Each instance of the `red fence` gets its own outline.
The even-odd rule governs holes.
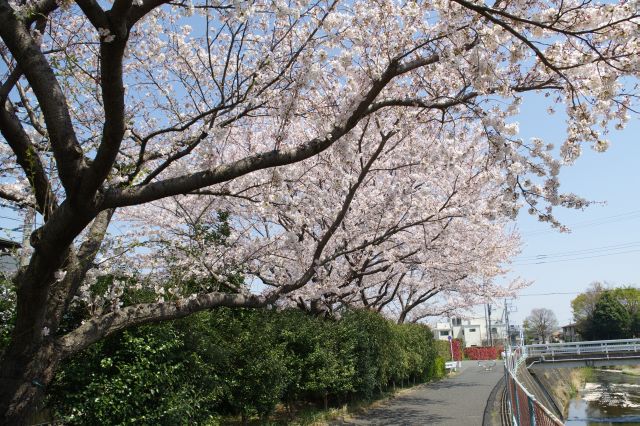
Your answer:
[[[497,347],[491,346],[489,347],[469,347],[464,349],[465,357],[472,360],[493,360],[498,359],[503,350],[503,347]]]
[[[508,354],[505,363],[505,376],[509,406],[514,424],[517,426],[562,426],[563,422],[554,415],[545,407],[530,393],[526,389],[517,379],[517,372],[519,368],[527,368],[521,364],[526,360],[526,355],[521,348],[517,348]]]
[[[452,347],[453,351],[453,357],[455,361],[460,361],[463,359],[462,340],[458,339],[454,339],[449,343]]]

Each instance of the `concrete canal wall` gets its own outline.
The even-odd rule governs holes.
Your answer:
[[[541,369],[531,372],[523,364],[518,372],[518,378],[528,391],[533,394],[536,399],[559,418],[565,420],[568,407],[568,402],[577,391],[581,385],[582,379],[582,369],[566,368],[549,368]]]

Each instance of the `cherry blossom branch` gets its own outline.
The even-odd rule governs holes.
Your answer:
[[[445,110],[454,106],[461,105],[480,95],[476,92],[470,92],[465,94],[461,94],[446,101],[430,101],[420,98],[411,97],[396,99],[386,99],[373,103],[369,109],[369,112],[372,113],[386,107],[394,106],[415,107],[431,109]]]
[[[495,17],[488,11],[484,8],[475,4],[467,2],[466,0],[452,0],[464,7],[475,11],[480,15],[484,17],[488,20],[501,27],[513,35],[532,50],[538,59],[545,65],[559,75],[562,79],[566,81],[569,86],[573,86],[571,80],[562,72],[561,68],[551,63],[548,59],[533,42],[516,30],[514,27]]]
[[[109,35],[101,34],[100,49],[101,64],[100,71],[100,88],[102,96],[104,113],[104,121],[101,140],[94,159],[84,173],[81,189],[83,198],[90,200],[97,189],[105,180],[110,172],[119,152],[125,130],[125,91],[123,79],[123,58],[129,31],[124,15],[131,4],[131,0],[116,0],[108,16],[94,0],[81,0],[80,5],[98,31],[108,31]]]
[[[46,221],[57,207],[57,201],[41,159],[30,138],[22,126],[10,102],[6,100],[0,108],[0,132],[7,142],[16,156],[18,163],[23,170],[34,192],[38,211]]]
[[[147,14],[156,8],[164,4],[169,4],[171,0],[143,0],[142,3],[134,7],[129,8],[127,15],[127,24],[130,29],[140,20]]]
[[[311,264],[298,280],[293,283],[284,285],[268,297],[278,299],[279,295],[289,293],[303,286],[317,273],[316,270],[323,262],[321,260],[322,253],[344,219],[355,196],[373,164],[382,152],[386,144],[397,132],[390,132],[382,135],[381,141],[372,155],[362,168],[356,181],[351,185],[339,212],[323,236],[317,244],[313,255]],[[367,130],[365,126],[363,133]]]
[[[375,306],[377,311],[380,312],[390,303],[393,301],[397,294],[404,279],[407,275],[406,271],[400,275],[396,281],[390,294],[388,294],[389,284],[392,279],[388,279],[384,287],[379,290],[378,295],[375,299],[374,302],[370,303],[371,306]],[[363,295],[364,298],[364,292]]]
[[[96,0],[76,0],[76,2],[82,11],[89,20],[96,30],[100,28],[109,29],[110,25],[109,20],[105,12]]]
[[[92,266],[96,256],[102,244],[112,217],[114,213],[113,209],[101,211],[94,220],[89,229],[87,237],[77,250],[73,249],[69,249],[69,255],[64,270],[64,277],[52,286],[50,290],[50,298],[57,303],[49,303],[49,311],[46,316],[52,321],[47,325],[52,329],[56,329],[85,278],[88,271]]]
[[[11,191],[6,190],[0,186],[0,198],[9,201],[18,206],[23,207],[35,208],[37,206],[28,199],[19,195],[14,192],[9,192]]]
[[[29,82],[43,111],[54,154],[58,167],[59,175],[68,197],[75,198],[79,182],[78,178],[85,170],[85,161],[82,149],[76,137],[64,93],[58,82],[54,73],[28,29],[16,16],[13,9],[6,0],[1,0],[0,5],[0,21],[4,22],[0,27],[0,35]]]
[[[15,86],[18,82],[22,75],[22,73],[19,67],[14,67],[5,81],[0,87],[0,105],[4,105],[4,104],[7,99],[10,92]]]
[[[355,127],[366,114],[368,107],[391,79],[397,75],[399,66],[398,62],[392,62],[379,79],[375,80],[363,98],[345,120],[334,124],[332,131],[322,137],[316,137],[298,147],[256,154],[212,169],[150,183],[143,186],[123,189],[113,189],[107,192],[101,208],[119,207],[151,201],[173,195],[184,194],[202,188],[233,179],[258,170],[295,163],[311,157],[325,150]]]
[[[29,99],[27,95],[27,91],[23,88],[21,83],[17,81],[16,87],[22,104],[27,113],[29,120],[30,125],[44,138],[48,138],[48,133],[43,123],[32,106]]]
[[[186,142],[186,147],[171,155],[146,176],[140,185],[143,186],[152,182],[155,178],[172,164],[178,160],[190,154],[208,136],[207,131],[202,131],[199,135],[192,138]],[[242,118],[262,106],[262,104],[254,106],[249,106],[242,111],[226,120],[219,125],[222,128]],[[211,112],[202,116],[211,115],[215,115],[220,111],[227,108],[220,108],[211,110]],[[182,126],[183,130],[194,124],[198,120],[190,120],[190,122]],[[140,154],[143,154],[143,150],[149,140],[145,138],[142,143]],[[136,175],[143,164],[140,160],[136,167]],[[151,135],[155,136],[161,133],[155,132]],[[208,127],[211,128],[213,124],[213,119]]]
[[[207,117],[211,117],[207,126],[211,130],[217,116],[223,112],[232,110],[246,100],[253,87],[253,83],[242,93],[240,93],[240,83],[231,93],[236,95],[234,100],[227,102],[227,98],[233,98],[225,94],[224,84],[237,33],[233,32],[227,54],[227,58],[221,79],[222,83],[218,85],[220,92],[220,103],[215,107],[194,116],[184,124],[171,126],[166,128],[154,131],[142,138],[138,163],[132,176],[136,175],[142,167],[145,149],[148,142],[154,137],[166,133],[184,131],[199,121]],[[337,1],[333,1],[320,19],[318,23],[301,44],[296,48],[280,71],[260,88],[256,90],[254,96],[259,96],[281,79],[290,68],[294,65],[301,54],[314,38],[329,14],[336,7]],[[198,136],[194,137],[187,143],[185,148],[172,155],[164,162],[147,175],[141,185],[149,184],[163,171],[176,161],[191,153],[208,135],[207,131],[202,131]],[[264,106],[264,102],[254,105],[250,105],[238,113],[220,123],[218,127],[223,128],[236,121],[246,116],[250,113]],[[266,65],[264,60],[258,67],[258,71]],[[257,72],[251,76],[255,79]],[[297,21],[291,24],[292,29]],[[286,38],[283,34],[282,39]]]
[[[611,21],[606,24],[592,28],[576,31],[563,28],[558,28],[553,25],[546,24],[542,22],[524,18],[494,7],[489,7],[473,4],[476,9],[481,9],[489,13],[494,13],[500,15],[513,21],[535,26],[540,28],[567,35],[578,36],[596,33],[608,28],[631,20],[640,16],[640,15],[636,14],[620,19],[613,21]],[[460,4],[466,7],[469,3],[463,0],[461,0]],[[558,23],[557,19],[554,23]]]

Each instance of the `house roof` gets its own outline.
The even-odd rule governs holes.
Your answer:
[[[0,238],[0,249],[15,249],[21,247],[21,244],[17,242],[10,240],[2,238]]]

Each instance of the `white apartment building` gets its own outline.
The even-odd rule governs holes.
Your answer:
[[[488,320],[484,315],[465,319],[461,318],[449,318],[447,322],[439,322],[432,329],[435,338],[439,340],[448,340],[449,336],[453,338],[462,339],[464,343],[464,347],[481,346],[489,346],[489,335],[487,326]],[[503,319],[502,310],[497,310],[492,312],[491,322],[490,326],[491,332],[491,338],[494,345],[500,345],[504,344],[507,334],[506,325]]]

